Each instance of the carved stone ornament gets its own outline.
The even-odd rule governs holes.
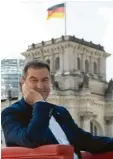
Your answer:
[[[51,39],[52,43],[53,45],[54,43],[54,38]]]
[[[32,48],[35,48],[35,44],[33,42],[32,44]]]
[[[44,41],[42,41],[42,46],[44,46]]]
[[[62,41],[64,41],[64,36],[62,35],[61,39],[62,37]]]

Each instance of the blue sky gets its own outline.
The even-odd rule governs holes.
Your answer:
[[[47,14],[47,8],[58,3],[65,2],[59,0],[55,1],[55,0],[48,1],[48,0],[43,1],[31,0],[15,0],[17,1],[12,0],[8,1],[9,0],[2,0],[0,3],[0,44],[1,58],[17,58],[22,57],[20,53],[25,51],[30,44],[34,42],[35,43],[41,42],[43,40],[48,40],[53,37],[55,38],[60,36],[64,34],[64,19],[54,19],[46,20]],[[113,69],[113,12],[113,1],[66,1],[67,8],[66,6],[67,24],[67,35],[74,35],[79,38],[82,38],[88,41],[91,41],[97,44],[100,44],[104,46],[106,51],[112,54],[107,61],[107,79],[113,78],[113,72],[111,66]]]

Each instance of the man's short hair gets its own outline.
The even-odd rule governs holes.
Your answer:
[[[44,61],[38,60],[31,60],[33,61],[29,61],[28,64],[27,62],[23,70],[23,76],[26,77],[28,69],[31,68],[38,69],[43,68],[47,68],[47,69],[49,72],[50,74],[50,68],[48,63]]]

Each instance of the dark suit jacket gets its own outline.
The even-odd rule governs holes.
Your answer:
[[[21,100],[4,109],[1,116],[2,126],[5,138],[6,144],[8,146],[21,146],[25,147],[34,148],[41,145],[48,144],[58,144],[58,143],[55,137],[52,133],[48,126],[49,126],[49,120],[51,116],[52,115],[53,115],[62,128],[71,144],[74,146],[75,150],[79,156],[80,158],[80,150],[87,151],[93,153],[97,153],[101,152],[112,151],[113,149],[113,138],[103,137],[97,136],[93,136],[88,132],[83,131],[81,128],[79,128],[72,118],[68,111],[63,107],[54,105],[54,104],[49,103],[41,101],[35,103],[33,107],[25,102],[23,98]]]

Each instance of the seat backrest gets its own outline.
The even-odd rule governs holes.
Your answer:
[[[97,154],[93,154],[86,152],[82,152],[82,158],[85,159],[113,159],[113,151],[111,152],[101,153]]]
[[[94,154],[92,155],[92,159],[113,159],[113,150],[112,152],[108,152],[99,154]]]

